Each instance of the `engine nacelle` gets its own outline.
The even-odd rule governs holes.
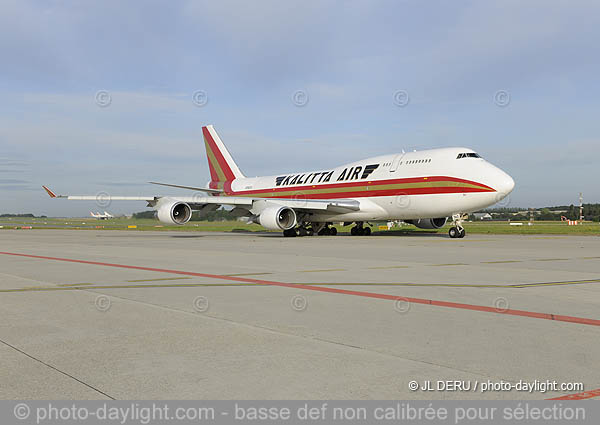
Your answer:
[[[168,224],[173,224],[182,225],[188,222],[192,215],[192,211],[191,207],[187,204],[183,202],[172,201],[170,202],[166,202],[158,207],[157,212],[158,219],[163,223]]]
[[[271,230],[287,230],[293,228],[296,224],[296,214],[294,210],[288,207],[272,206],[274,207],[269,207],[262,211],[258,217],[258,222],[264,227]]]
[[[419,228],[424,229],[438,229],[444,226],[447,221],[447,216],[442,218],[421,219],[415,220],[407,220],[406,222],[414,225]]]

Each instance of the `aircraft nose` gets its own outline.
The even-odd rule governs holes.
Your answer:
[[[505,172],[501,171],[500,175],[497,180],[495,187],[498,192],[507,195],[513,190],[515,186],[515,182],[513,178]]]

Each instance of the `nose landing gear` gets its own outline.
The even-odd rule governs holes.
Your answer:
[[[454,214],[453,216],[452,214],[453,227],[450,228],[448,233],[450,238],[464,238],[466,234],[466,232],[463,226],[462,225],[462,215],[460,214]]]
[[[461,230],[458,229],[458,227],[451,227],[448,232],[451,239],[452,238],[464,238],[466,234],[464,228]]]

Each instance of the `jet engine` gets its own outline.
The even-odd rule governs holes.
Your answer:
[[[182,225],[188,222],[192,215],[192,210],[190,206],[183,202],[171,201],[164,203],[158,207],[157,212],[158,219],[162,222],[166,224],[173,224]]]
[[[272,206],[262,211],[258,217],[258,222],[264,227],[271,230],[287,230],[293,228],[296,224],[296,214],[294,210],[288,207]]]
[[[413,220],[407,220],[406,222],[414,225],[419,228],[424,229],[438,229],[442,227],[446,224],[447,217],[440,218],[423,219]]]

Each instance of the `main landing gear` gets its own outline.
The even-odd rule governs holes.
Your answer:
[[[333,236],[337,235],[337,229],[334,227],[330,227],[326,225],[320,230],[316,233],[320,236]]]
[[[295,228],[291,228],[293,229],[288,229],[283,231],[283,236],[286,237],[294,237],[298,236],[298,230]]]
[[[333,236],[337,235],[337,229],[329,224],[331,223],[306,223],[300,226],[283,231],[283,237],[308,236],[312,236],[316,234],[320,236]]]
[[[466,232],[463,226],[462,225],[462,218],[461,214],[454,214],[452,217],[453,223],[453,227],[450,228],[448,233],[450,238],[464,238],[466,234]]]
[[[358,222],[357,221],[356,226],[352,227],[350,232],[352,236],[367,236],[371,235],[371,228],[369,227],[363,227],[363,222]]]

